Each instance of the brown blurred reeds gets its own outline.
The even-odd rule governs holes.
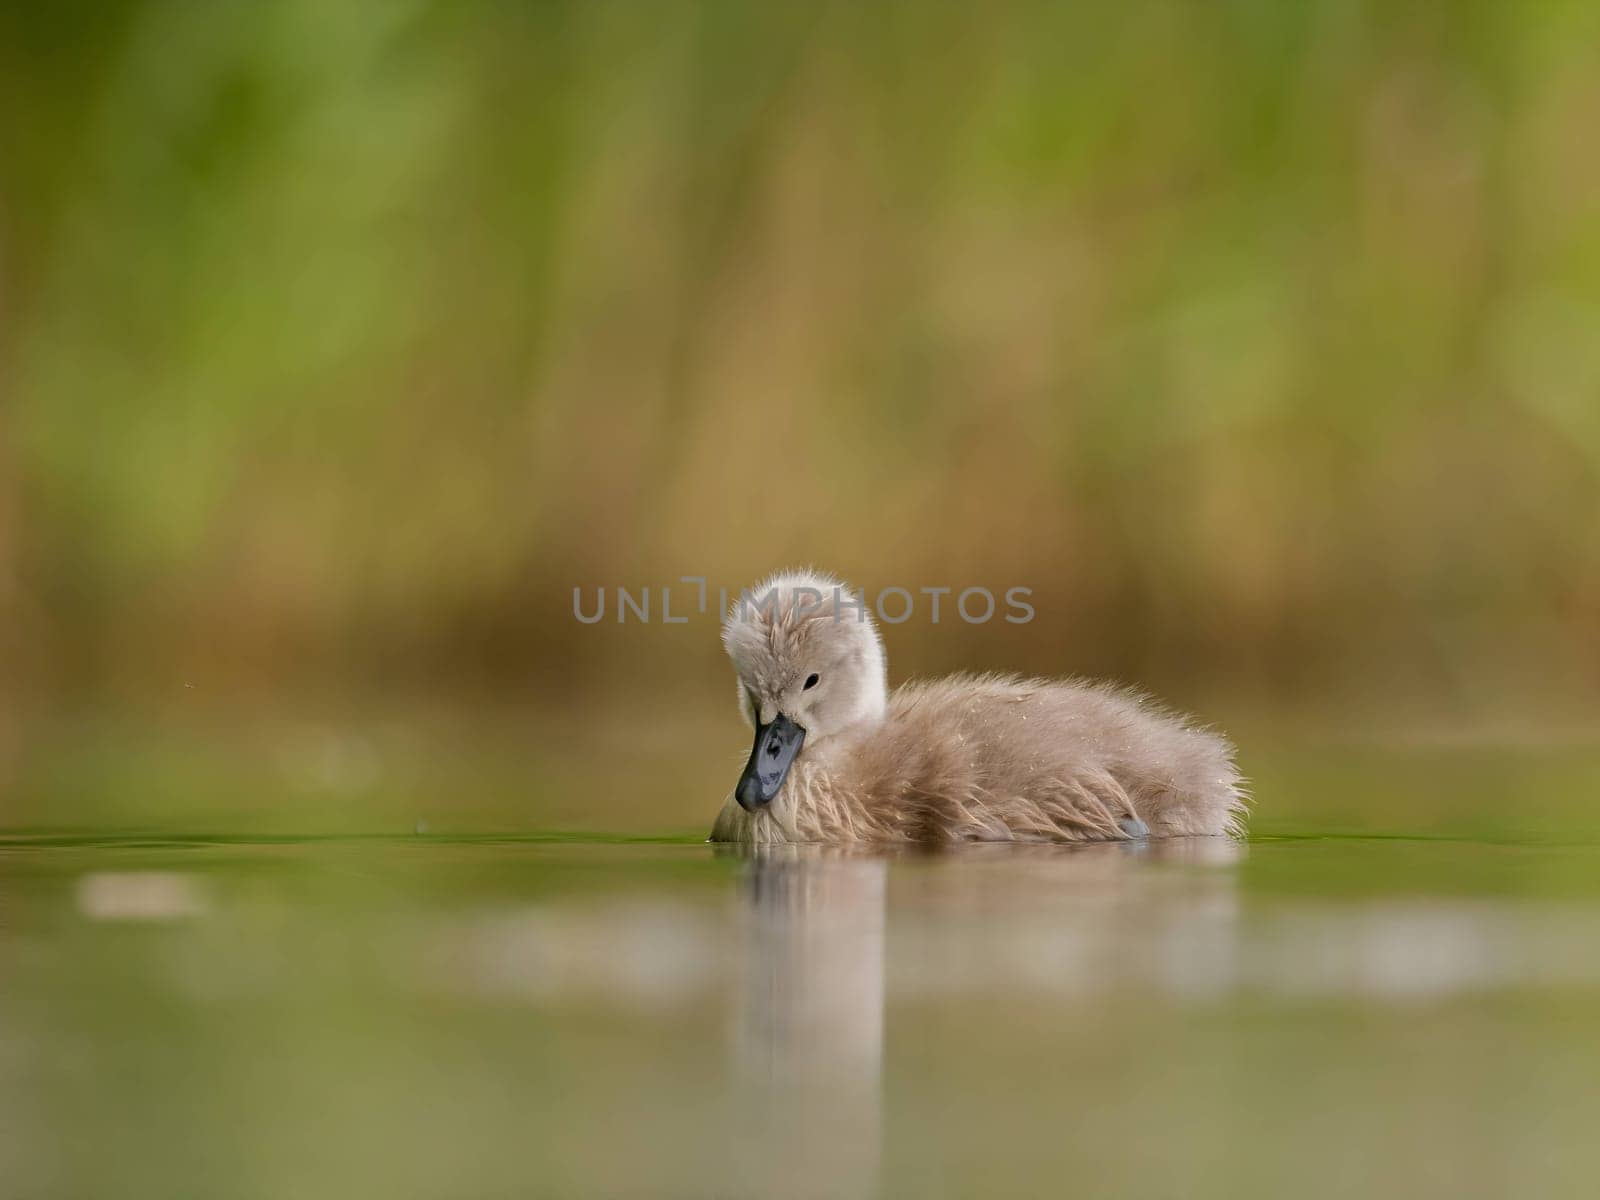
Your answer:
[[[1600,22],[1585,7],[1530,3],[941,5],[285,4],[222,8],[152,0],[120,6],[9,6],[0,17],[0,564],[16,700],[112,702],[181,681],[238,694],[468,688],[535,699],[563,686],[602,696],[630,679],[721,679],[710,629],[577,628],[570,588],[657,585],[693,573],[734,588],[778,564],[810,560],[874,585],[1032,586],[1040,616],[1024,629],[911,623],[894,635],[900,669],[977,665],[1104,672],[1270,701],[1413,692],[1430,705],[1594,696],[1600,677],[1600,154]]]

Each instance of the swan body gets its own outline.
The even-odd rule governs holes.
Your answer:
[[[1111,684],[962,674],[906,684],[889,694],[881,639],[858,595],[836,580],[807,571],[773,575],[736,601],[723,625],[723,641],[738,674],[740,709],[757,732],[750,763],[716,819],[710,840],[749,843],[822,842],[950,843],[984,841],[1082,841],[1199,835],[1241,835],[1247,811],[1242,782],[1228,741]]]

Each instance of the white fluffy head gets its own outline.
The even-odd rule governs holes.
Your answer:
[[[886,660],[876,626],[859,592],[836,579],[811,570],[781,571],[742,593],[731,606],[723,625],[723,642],[738,675],[740,709],[751,724],[768,724],[780,713],[806,730],[806,748],[837,735],[875,726],[882,719],[887,703]]]

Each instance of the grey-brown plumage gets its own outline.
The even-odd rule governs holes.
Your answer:
[[[1229,742],[1124,690],[1103,684],[963,674],[907,685],[886,693],[882,647],[875,627],[844,584],[806,571],[776,575],[747,594],[768,604],[736,603],[724,626],[724,642],[739,674],[741,709],[759,732],[785,719],[804,731],[803,743],[771,799],[728,797],[712,831],[712,840],[747,842],[855,842],[1074,841],[1242,833],[1247,806]]]

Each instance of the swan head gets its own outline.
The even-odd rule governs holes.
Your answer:
[[[737,673],[739,708],[756,733],[751,755],[734,793],[745,810],[755,812],[777,797],[792,764],[803,755],[820,755],[844,737],[870,730],[882,720],[887,704],[886,667],[881,639],[861,594],[836,579],[811,571],[786,571],[774,575],[742,593],[731,606],[723,624],[722,640]]]

